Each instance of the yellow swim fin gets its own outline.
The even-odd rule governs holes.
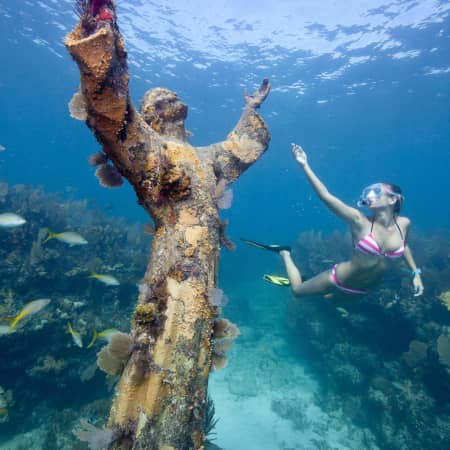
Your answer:
[[[282,286],[289,286],[290,282],[288,278],[280,276],[268,274],[264,274],[263,277],[264,280],[275,285]]]

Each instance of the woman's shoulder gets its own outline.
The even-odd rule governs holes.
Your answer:
[[[405,236],[408,234],[410,225],[410,219],[407,217],[402,216],[398,216],[396,219],[398,225],[402,231],[403,235]]]
[[[398,224],[403,226],[407,227],[409,226],[411,222],[409,218],[404,216],[397,216],[396,220]]]

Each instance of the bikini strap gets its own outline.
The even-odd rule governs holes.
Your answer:
[[[399,225],[398,224],[396,219],[394,215],[394,222],[398,229],[401,237],[404,242],[405,240],[405,239],[402,231]]]

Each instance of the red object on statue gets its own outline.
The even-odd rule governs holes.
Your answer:
[[[109,11],[109,10],[105,8],[103,9],[102,9],[98,15],[98,18],[101,20],[106,20],[111,21],[113,20],[113,16]]]

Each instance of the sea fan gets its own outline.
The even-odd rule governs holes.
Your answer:
[[[224,307],[228,302],[228,298],[221,289],[217,288],[212,288],[209,294],[209,299],[210,303],[214,306],[220,307]]]
[[[84,96],[79,89],[73,96],[68,105],[69,107],[70,116],[75,119],[83,121],[87,120],[87,105],[86,100]]]
[[[228,358],[223,354],[219,354],[213,353],[212,358],[212,368],[215,372],[216,371],[220,370],[226,367],[228,363]]]
[[[212,339],[217,339],[227,338],[231,339],[236,339],[240,334],[239,328],[234,324],[228,320],[223,318],[219,318],[214,323]]]
[[[85,419],[81,419],[79,428],[74,430],[73,429],[73,433],[79,440],[87,443],[90,450],[100,450],[109,446],[117,437],[115,431],[111,429],[98,428],[91,424]]]
[[[115,167],[115,166],[108,164],[100,164],[95,172],[95,175],[98,179],[100,184],[104,187],[112,188],[119,187],[123,185],[123,179],[121,175]]]
[[[119,375],[123,369],[124,365],[124,361],[118,359],[112,356],[109,351],[109,347],[105,345],[97,354],[97,364],[100,369],[104,372],[110,375]]]
[[[93,166],[98,166],[102,164],[106,164],[108,161],[108,157],[105,153],[101,152],[96,152],[98,153],[91,154],[88,159],[89,164]]]
[[[233,191],[229,188],[228,187],[218,199],[217,197],[216,203],[219,209],[228,209],[231,207],[233,199]]]
[[[233,345],[233,340],[227,339],[220,339],[222,340],[218,340],[214,341],[213,345],[214,353],[217,354],[223,354],[229,351]]]
[[[110,354],[115,358],[119,360],[126,361],[131,352],[133,342],[131,337],[128,333],[118,332],[112,336],[108,345]]]

